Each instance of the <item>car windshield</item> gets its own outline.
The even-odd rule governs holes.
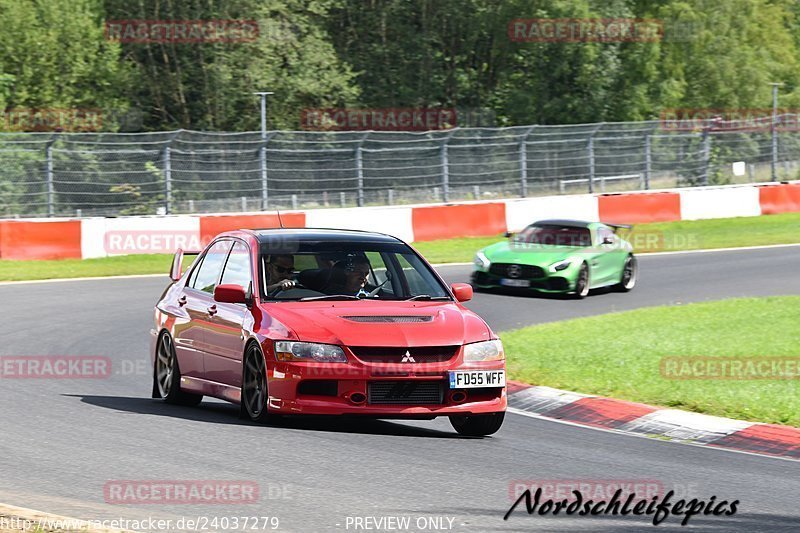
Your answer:
[[[545,246],[582,247],[588,247],[592,245],[590,232],[589,228],[562,225],[548,224],[534,224],[527,227],[516,236],[514,240],[518,243],[534,244]]]
[[[296,241],[288,245],[285,241],[271,248],[263,246],[261,252],[263,293],[268,300],[295,301],[375,299],[382,300],[429,300],[434,299],[451,300],[446,288],[426,263],[409,247],[401,243],[337,242],[316,241],[312,242]]]

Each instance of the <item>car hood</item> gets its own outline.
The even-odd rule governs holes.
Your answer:
[[[362,300],[354,301],[298,302],[278,302],[262,304],[264,311],[289,328],[295,333],[297,340],[353,346],[412,347],[457,345],[495,338],[490,329],[478,315],[454,302],[396,302]],[[424,317],[425,322],[373,322],[373,320],[395,320],[387,317],[402,317],[419,316]]]
[[[544,268],[556,262],[578,255],[589,256],[594,255],[595,249],[588,247],[573,247],[559,246],[533,245],[507,241],[497,243],[482,250],[491,263],[509,263],[540,266]]]

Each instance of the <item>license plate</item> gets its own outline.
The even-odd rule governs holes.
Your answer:
[[[474,371],[453,371],[449,372],[449,389],[489,387],[504,387],[506,383],[504,370],[476,370]]]
[[[501,285],[512,287],[530,287],[530,280],[518,279],[513,279],[503,278],[499,281]]]

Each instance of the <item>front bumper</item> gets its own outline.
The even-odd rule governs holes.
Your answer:
[[[484,414],[505,411],[507,406],[506,387],[490,387],[470,389],[454,389],[465,393],[464,400],[452,397],[448,379],[450,370],[505,370],[505,361],[495,361],[463,364],[460,353],[455,362],[406,364],[388,363],[366,363],[348,356],[350,363],[291,363],[274,361],[268,364],[269,411],[277,413],[287,414],[342,415],[362,415],[383,418],[432,418],[438,416]],[[416,384],[422,384],[428,390],[439,387],[441,391],[441,401],[422,404],[411,401],[405,404],[403,399],[394,399],[392,404],[372,403],[370,384],[378,382],[414,389]]]
[[[532,289],[543,292],[560,293],[569,292],[575,290],[576,281],[573,276],[564,276],[560,274],[547,275],[540,278],[518,278],[530,282],[529,287],[511,287],[501,284],[503,277],[484,271],[477,270],[472,272],[470,281],[473,286],[487,289],[491,288],[520,289]]]

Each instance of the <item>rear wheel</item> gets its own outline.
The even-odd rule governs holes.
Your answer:
[[[490,435],[498,431],[503,424],[504,416],[504,412],[478,415],[462,415],[449,417],[451,424],[458,433],[465,436],[485,436]]]
[[[616,285],[616,289],[623,292],[627,292],[634,288],[637,280],[638,271],[637,262],[633,255],[629,255],[626,259],[621,276],[620,282]]]
[[[180,371],[171,336],[165,332],[160,337],[156,349],[153,379],[153,397],[162,399],[168,403],[191,406],[198,405],[202,399],[202,395],[185,392],[180,390]]]
[[[578,276],[576,282],[575,289],[572,294],[575,298],[580,299],[584,298],[588,295],[589,291],[589,271],[587,263],[582,263],[579,270]]]
[[[268,413],[267,403],[268,397],[265,360],[261,351],[256,344],[251,343],[246,350],[243,362],[243,376],[241,392],[241,416],[252,421],[263,422],[276,418]]]

